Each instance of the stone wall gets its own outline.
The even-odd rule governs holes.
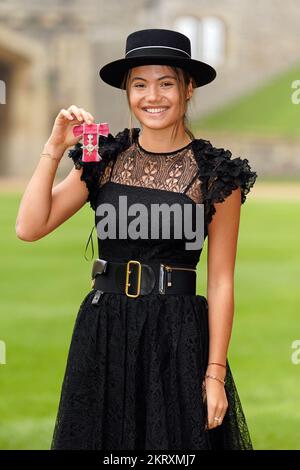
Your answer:
[[[155,27],[172,29],[177,17],[190,14],[200,18],[205,15],[215,15],[222,19],[226,27],[225,60],[223,65],[217,68],[217,79],[207,86],[196,89],[190,117],[195,118],[212,111],[288,69],[300,61],[300,51],[298,39],[300,4],[297,0],[258,0],[254,3],[250,0],[132,0],[128,1],[112,0],[61,1],[55,0],[28,0],[25,7],[22,0],[2,0],[0,7],[0,75],[8,81],[7,86],[8,99],[6,105],[0,105],[1,130],[0,175],[30,175],[35,166],[40,152],[51,131],[54,119],[60,108],[75,104],[91,111],[97,120],[109,122],[112,134],[128,126],[129,113],[125,93],[107,85],[100,80],[98,73],[101,65],[124,56],[125,41],[128,34],[135,30]],[[243,142],[242,150],[256,158],[260,169],[264,173],[298,171],[299,161],[297,150],[298,143],[274,139],[272,146],[255,138],[249,141],[237,138],[234,143]],[[58,173],[64,174],[70,169],[70,162],[64,159]]]
[[[248,159],[250,164],[262,179],[269,178],[275,178],[283,176],[292,179],[300,177],[300,138],[286,138],[275,136],[251,136],[222,133],[213,133],[206,132],[197,136],[210,141],[215,147],[220,148],[229,149],[232,153],[232,158],[239,157]]]

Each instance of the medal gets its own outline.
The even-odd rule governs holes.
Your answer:
[[[98,151],[99,149],[98,143],[99,135],[103,135],[108,136],[109,132],[109,128],[108,123],[89,124],[84,123],[81,125],[77,125],[73,127],[73,133],[75,137],[83,134],[83,139],[82,150],[83,148],[82,161],[85,162],[100,162],[101,158]]]

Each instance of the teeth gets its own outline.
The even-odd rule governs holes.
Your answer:
[[[167,108],[146,108],[145,111],[152,113],[157,113],[165,110]]]

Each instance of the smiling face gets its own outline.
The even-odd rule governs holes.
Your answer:
[[[185,90],[183,100],[181,100],[180,87],[177,74],[173,71],[171,67],[163,65],[145,65],[132,68],[129,73],[128,82],[128,91],[129,103],[133,113],[143,127],[151,129],[164,129],[169,127],[173,127],[177,123],[183,121],[184,114],[186,110],[186,99],[191,97],[193,90],[191,82]]]

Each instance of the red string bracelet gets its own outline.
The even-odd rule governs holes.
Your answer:
[[[226,365],[221,364],[216,362],[210,362],[212,363],[208,363],[208,365],[214,364],[224,367],[226,370]]]

